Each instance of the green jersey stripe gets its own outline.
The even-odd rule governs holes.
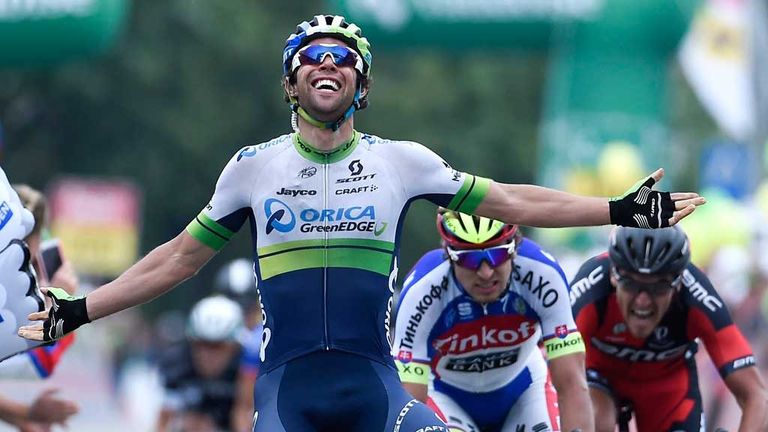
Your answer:
[[[228,229],[201,212],[194,220],[190,222],[186,228],[187,232],[199,241],[216,250],[220,250],[231,238],[234,233]]]
[[[490,180],[479,176],[467,175],[462,186],[448,205],[448,208],[462,212],[471,214],[475,211],[486,195],[490,187]]]
[[[337,247],[333,248],[305,248],[287,251],[282,253],[259,258],[259,265],[262,281],[285,273],[313,268],[354,268],[374,272],[385,276],[389,276],[392,259],[392,253],[378,250],[356,247]]]
[[[258,248],[258,253],[260,256],[298,249],[318,247],[335,247],[339,246],[358,247],[362,247],[374,249],[379,249],[383,251],[394,252],[394,243],[385,241],[365,239],[354,239],[348,238],[346,239],[319,239],[292,241]]]

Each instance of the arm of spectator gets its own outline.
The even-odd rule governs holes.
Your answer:
[[[156,432],[166,432],[168,429],[171,421],[176,412],[164,407],[160,410],[158,417],[157,423],[155,428]]]
[[[59,398],[54,395],[58,390],[54,389],[48,389],[42,393],[30,404],[21,403],[0,397],[0,419],[23,429],[33,427],[28,423],[39,423],[42,428],[56,424],[64,425],[67,419],[78,412],[79,408],[75,402],[68,400]]]
[[[252,427],[254,411],[253,396],[253,391],[258,374],[250,370],[244,370],[241,368],[237,378],[235,399],[231,414],[231,423],[234,432],[249,432]]]
[[[747,367],[730,373],[725,379],[725,383],[736,399],[742,410],[742,415],[739,427],[740,432],[764,430],[768,430],[768,396],[765,385],[757,367]]]
[[[403,382],[402,385],[413,397],[421,402],[426,403],[428,394],[428,387],[427,385],[410,382]]]

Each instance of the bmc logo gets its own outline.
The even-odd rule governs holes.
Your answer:
[[[689,346],[682,345],[661,351],[650,350],[646,349],[639,349],[634,347],[618,345],[614,345],[593,337],[591,341],[596,348],[604,353],[620,359],[627,360],[633,362],[648,362],[663,361],[675,358],[684,354]]]
[[[600,266],[591,271],[589,275],[573,283],[571,287],[570,298],[572,305],[585,293],[602,280],[604,276],[602,266]]]

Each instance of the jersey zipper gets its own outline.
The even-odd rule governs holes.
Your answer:
[[[324,241],[323,248],[323,312],[324,338],[324,346],[326,351],[330,350],[330,344],[328,324],[327,305],[328,273],[328,261],[329,233],[327,230],[323,230],[323,237]],[[329,171],[328,154],[324,155],[323,174],[323,209],[328,208],[329,192],[329,180],[328,182]],[[323,221],[325,227],[328,225],[328,220]]]

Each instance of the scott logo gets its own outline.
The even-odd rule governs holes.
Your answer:
[[[352,176],[356,176],[360,174],[363,170],[363,166],[359,159],[355,159],[357,160],[353,160],[348,166],[349,171],[350,169],[350,175]]]
[[[295,216],[291,209],[286,204],[279,200],[272,198],[265,200],[264,207],[265,214],[267,218],[266,227],[266,234],[270,234],[274,230],[284,233],[291,231],[294,227],[296,222]],[[281,222],[285,218],[289,219],[285,222]]]

